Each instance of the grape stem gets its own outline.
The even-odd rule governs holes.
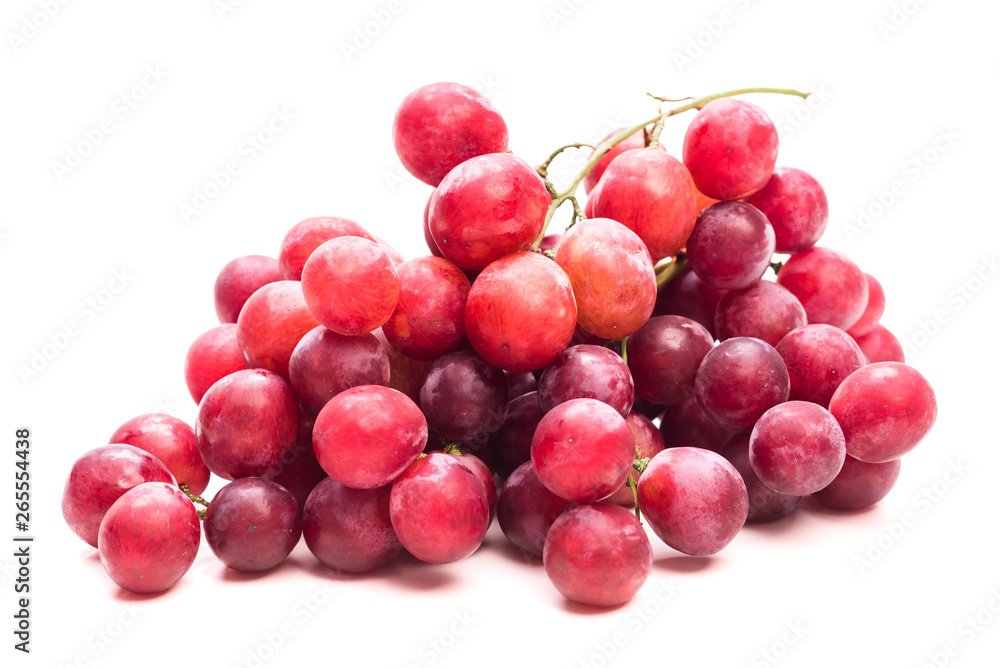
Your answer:
[[[538,168],[553,199],[546,213],[542,229],[530,249],[537,250],[545,236],[554,213],[564,202],[571,199],[575,202],[575,194],[577,189],[600,160],[609,150],[635,133],[644,129],[650,125],[661,125],[666,118],[692,110],[699,110],[709,103],[717,99],[747,94],[760,93],[788,95],[807,98],[810,93],[789,89],[758,87],[729,90],[694,99],[683,105],[658,114],[654,117],[622,131],[596,145],[589,159],[564,192],[559,193],[547,178],[548,168],[552,160],[566,149],[573,148],[584,148],[587,144],[570,144],[557,150]],[[579,218],[579,205],[575,204],[573,222]]]
[[[684,251],[678,253],[676,257],[665,263],[660,265],[655,268],[656,278],[656,284],[658,290],[668,283],[688,267],[689,263]]]
[[[637,519],[641,524],[641,516],[638,501],[636,484],[631,474],[629,474],[626,480],[626,485],[632,492],[635,514]]]
[[[189,486],[185,483],[180,483],[179,488],[193,503],[204,506],[206,509],[198,509],[197,512],[200,520],[204,520],[205,515],[207,508],[210,504],[210,502],[201,496],[193,494],[190,490]]]

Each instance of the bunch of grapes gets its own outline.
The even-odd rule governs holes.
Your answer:
[[[407,170],[433,188],[422,218],[429,255],[409,260],[355,221],[332,217],[308,218],[287,231],[276,258],[246,255],[224,266],[214,286],[220,323],[193,342],[185,359],[185,379],[198,408],[195,427],[165,415],[136,416],[74,464],[65,488],[62,511],[71,529],[97,549],[110,579],[131,592],[169,589],[192,565],[204,532],[209,547],[228,568],[260,572],[282,563],[301,537],[322,565],[352,574],[377,569],[404,549],[422,561],[444,565],[477,551],[494,517],[507,538],[527,555],[540,556],[552,584],[570,600],[601,606],[620,604],[636,593],[651,572],[653,550],[641,517],[661,541],[686,555],[708,556],[722,550],[747,522],[770,522],[790,514],[804,495],[838,511],[865,508],[884,498],[899,477],[900,459],[927,434],[937,416],[934,392],[919,372],[904,364],[900,343],[879,323],[886,301],[881,285],[843,254],[816,245],[828,222],[828,203],[820,183],[801,169],[777,167],[777,128],[760,108],[734,96],[746,92],[803,94],[774,88],[731,91],[691,101],[592,145],[563,146],[537,168],[509,152],[507,124],[491,102],[466,86],[446,83],[423,86],[404,99],[393,122],[394,147]],[[590,158],[569,187],[561,192],[548,178],[548,166],[563,150],[591,148]],[[680,159],[661,147],[659,136],[667,117],[694,110]],[[547,234],[554,212],[564,203],[573,211],[565,234]],[[201,497],[212,474],[230,481],[210,502]]]

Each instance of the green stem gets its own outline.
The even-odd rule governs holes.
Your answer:
[[[681,106],[671,109],[641,123],[623,130],[595,146],[591,156],[565,192],[558,193],[547,182],[547,187],[553,195],[553,199],[546,213],[542,229],[531,248],[536,251],[546,234],[548,227],[555,212],[564,202],[575,195],[577,189],[600,160],[609,150],[635,133],[670,117],[687,111],[700,109],[714,100],[739,95],[759,93],[790,95],[807,98],[810,94],[791,89],[758,87],[729,90],[695,99]],[[557,150],[543,165],[545,172],[551,160],[565,149],[584,145],[568,145]]]
[[[621,353],[622,360],[627,364],[628,360],[627,353],[627,337],[620,339]]]
[[[573,148],[589,148],[593,149],[594,145],[583,143],[576,143],[561,147],[552,153],[540,166],[536,167],[536,170],[542,178],[547,180],[548,176],[548,170],[551,163],[558,155],[567,150]]]
[[[635,481],[633,479],[630,473],[626,481],[626,486],[632,491],[635,514],[637,519],[641,522],[641,515],[640,513],[637,495],[637,489]]]
[[[194,503],[200,505],[205,506],[205,509],[201,509],[197,510],[199,519],[203,520],[205,516],[206,510],[210,503],[209,501],[198,495],[191,493],[189,486],[185,483],[180,483],[179,486],[180,490]]]

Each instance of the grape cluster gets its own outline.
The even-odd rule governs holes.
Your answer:
[[[422,87],[404,99],[394,119],[393,138],[399,158],[412,174],[433,188],[422,218],[429,256],[408,260],[353,220],[309,217],[288,230],[276,257],[238,257],[221,269],[213,294],[220,324],[197,338],[188,351],[183,373],[198,408],[195,428],[167,415],[134,417],[74,464],[65,488],[62,511],[70,528],[97,550],[111,580],[131,592],[162,592],[184,575],[196,557],[202,530],[211,549],[228,568],[260,572],[281,563],[301,538],[322,565],[352,574],[376,569],[404,550],[426,562],[444,565],[477,551],[495,516],[506,537],[526,554],[540,556],[553,586],[571,600],[598,606],[617,605],[635,595],[650,573],[654,553],[641,517],[664,543],[686,555],[709,556],[724,548],[747,522],[769,522],[790,514],[804,495],[838,511],[865,508],[886,496],[900,474],[899,460],[927,434],[936,417],[936,399],[928,382],[904,361],[899,342],[879,322],[887,300],[879,283],[839,251],[815,246],[828,222],[828,202],[817,179],[797,168],[777,167],[778,131],[762,109],[729,93],[702,98],[631,128],[619,129],[597,145],[570,189],[560,192],[548,178],[548,165],[566,146],[537,168],[509,152],[506,122],[487,99],[465,86],[443,83]],[[666,117],[696,109],[678,158],[658,142]],[[547,234],[553,212],[569,201],[574,221],[563,235]],[[210,502],[201,497],[213,474],[230,481]],[[575,192],[581,184],[590,193],[581,208]]]

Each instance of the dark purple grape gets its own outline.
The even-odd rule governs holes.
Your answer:
[[[548,531],[554,521],[565,511],[576,504],[558,496],[545,487],[538,478],[532,463],[528,461],[517,468],[507,479],[500,491],[497,503],[497,519],[504,534],[513,544],[526,553],[535,556],[541,556]]]
[[[720,425],[735,431],[749,430],[768,409],[787,400],[789,391],[789,376],[781,357],[773,347],[757,338],[737,337],[723,342],[707,354],[699,368],[696,383],[697,397],[708,417]]]
[[[308,548],[321,563],[336,570],[352,573],[368,572],[391,560],[400,551],[401,546],[390,521],[389,504],[391,485],[363,490],[350,488],[328,477],[317,485],[306,502],[303,514],[302,531]]]
[[[296,545],[301,535],[301,519],[298,503],[290,492],[273,481],[257,478],[245,478],[231,482],[221,489],[211,501],[204,518],[205,537],[214,554],[228,567],[235,570],[251,572],[270,569],[282,562]]]
[[[688,267],[659,290],[656,304],[653,315],[675,315],[689,318],[701,324],[715,337],[715,316],[718,302],[727,291],[716,288],[703,281]]]
[[[487,363],[475,353],[470,351],[457,351],[438,358],[432,365],[420,392],[420,404],[431,429],[445,438],[462,444],[476,440],[485,441],[488,435],[501,427],[508,413],[507,384],[503,371]]]
[[[524,372],[520,373],[508,372],[504,372],[507,381],[508,395],[508,400],[512,402],[516,398],[533,391],[537,390],[537,380],[535,376],[532,372]]]
[[[718,452],[726,443],[732,434],[731,430],[716,423],[710,419],[697,399],[691,399],[683,403],[666,407],[661,417],[660,429],[666,448],[682,447],[686,446],[700,448]]]
[[[658,404],[669,405],[681,403],[693,397],[695,380],[699,366],[706,355],[714,347],[714,340],[707,330],[695,321],[679,316],[666,315],[653,317],[627,340],[628,365],[634,380],[636,393],[644,399]]]
[[[612,407],[624,417],[630,412],[635,394],[632,376],[628,367],[619,355],[604,347],[584,344],[569,348],[547,367],[538,383],[538,401],[543,413],[548,413],[556,406],[572,399],[595,399]]]
[[[798,505],[800,497],[776,492],[763,483],[754,471],[750,461],[750,433],[741,433],[733,436],[720,452],[739,472],[747,489],[749,504],[747,523],[765,523],[774,521],[789,515]]]
[[[502,427],[490,436],[489,443],[490,459],[496,472],[502,477],[507,477],[512,471],[530,460],[531,441],[536,428],[543,415],[538,403],[536,392],[530,392],[511,401],[508,416]]]
[[[743,289],[752,285],[762,277],[770,263],[775,250],[775,237],[773,229],[765,216],[753,206],[739,202],[719,202],[708,207],[700,213],[693,231],[687,243],[687,253],[692,269],[702,280],[719,289]]]
[[[897,459],[881,463],[864,462],[848,455],[838,476],[825,488],[813,494],[822,504],[834,510],[847,511],[860,510],[871,506],[883,499],[893,488],[900,474],[901,460]]]

